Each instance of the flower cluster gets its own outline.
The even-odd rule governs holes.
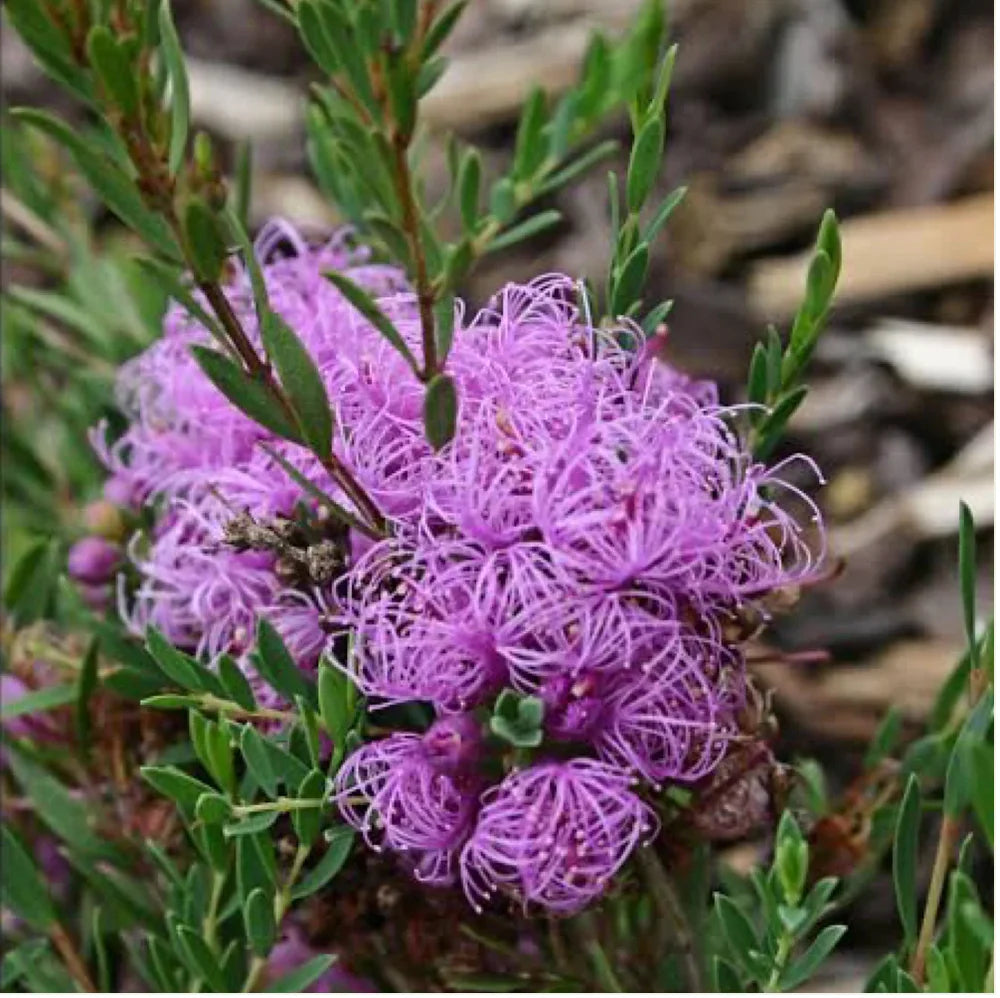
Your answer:
[[[417,354],[420,340],[416,302],[396,271],[366,264],[340,240],[315,250],[282,225],[273,225],[257,242],[271,301],[312,352],[335,409],[336,453],[386,517],[390,535],[375,542],[352,531],[341,538],[345,568],[331,584],[292,581],[273,551],[238,549],[224,542],[227,520],[244,511],[258,518],[290,517],[302,491],[258,444],[267,440],[304,474],[349,506],[308,453],[274,439],[230,406],[196,369],[187,348],[208,336],[181,308],[169,313],[165,338],[124,370],[119,395],[132,424],[114,444],[101,443],[115,495],[162,504],[152,537],[136,535],[128,551],[141,580],[136,590],[122,590],[122,612],[138,632],[154,624],[172,641],[208,657],[246,652],[257,616],[270,618],[306,669],[344,633],[353,636],[347,669],[373,709],[408,702],[430,703],[438,718],[425,733],[398,733],[362,746],[342,765],[335,790],[340,809],[373,848],[390,850],[428,883],[461,882],[476,907],[496,894],[563,914],[577,910],[601,894],[637,844],[652,835],[656,817],[639,795],[669,782],[693,783],[709,775],[728,751],[745,691],[742,654],[731,636],[748,619],[761,620],[769,594],[814,575],[818,561],[799,522],[780,501],[791,491],[781,468],[755,464],[711,385],[689,380],[661,360],[663,340],[625,322],[616,330],[596,328],[579,312],[576,284],[558,274],[507,288],[469,322],[459,313],[447,369],[459,392],[458,434],[438,454],[427,445],[422,420],[423,387],[397,352],[321,276],[336,266],[367,287]],[[544,742],[529,766],[512,767],[510,753],[483,733],[494,699],[506,688],[541,702]],[[255,320],[246,277],[238,274],[229,291],[236,312],[253,334]]]

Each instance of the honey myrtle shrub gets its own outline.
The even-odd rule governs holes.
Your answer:
[[[871,990],[975,990],[988,985],[992,954],[965,847],[954,870],[952,852],[971,815],[993,841],[979,778],[992,763],[992,630],[975,627],[971,518],[963,511],[960,556],[969,651],[942,693],[925,737],[894,762],[899,719],[889,715],[858,780],[876,802],[868,868],[829,868],[837,807],[816,803],[774,758],[770,705],[748,676],[746,642],[830,571],[819,512],[800,484],[822,478],[807,456],[774,458],[832,299],[841,261],[835,217],[822,220],[800,308],[785,338],[772,328],[752,356],[745,405],[722,405],[715,386],[672,368],[665,320],[672,304],[644,301],[650,252],[684,190],[656,199],[675,49],[665,47],[662,5],[649,1],[620,41],[592,40],[577,84],[555,102],[534,90],[521,113],[510,168],[488,183],[479,151],[452,138],[443,200],[428,204],[421,155],[420,100],[445,70],[441,48],[465,5],[428,0],[261,0],[296,29],[321,74],[306,111],[308,155],[319,186],[349,224],[330,235],[274,219],[249,235],[249,151],[238,152],[231,182],[209,137],[191,133],[188,77],[169,2],[6,0],[6,15],[46,72],[87,107],[95,141],[42,110],[17,109],[18,128],[54,139],[112,213],[147,244],[141,284],[169,303],[150,318],[152,341],[98,357],[115,380],[88,410],[104,491],[54,544],[31,548],[4,595],[17,632],[11,674],[3,673],[3,779],[18,795],[3,828],[4,984],[30,990],[792,990],[810,978],[845,931],[825,922],[891,845],[903,945],[873,971]],[[624,109],[632,126],[625,176],[609,175],[612,249],[602,282],[553,273],[503,287],[479,310],[455,295],[476,262],[560,222],[558,210],[536,206],[618,148],[593,136]],[[775,826],[772,867],[725,883],[708,909],[710,846]],[[928,899],[918,910],[915,860],[924,808],[943,813]],[[94,253],[76,230],[50,274],[71,271],[55,296],[88,287]],[[81,313],[30,291],[20,302],[58,321]],[[45,586],[58,551],[77,590]],[[13,173],[12,196],[37,204],[38,183]]]

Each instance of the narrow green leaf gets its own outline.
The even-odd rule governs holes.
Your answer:
[[[194,659],[173,647],[159,631],[151,627],[147,632],[147,647],[157,664],[172,680],[185,689],[200,692],[207,692],[219,696],[224,692],[216,676]]]
[[[428,384],[424,399],[424,426],[428,441],[435,450],[440,450],[454,438],[457,426],[458,402],[456,386],[452,378],[445,374],[437,374]]]
[[[917,890],[917,869],[921,808],[921,797],[919,783],[915,775],[910,774],[897,818],[893,850],[893,875],[897,908],[904,933],[904,940],[909,951],[914,945],[918,929]]]
[[[7,721],[23,715],[40,713],[60,707],[73,702],[77,697],[78,685],[73,683],[66,683],[30,692],[15,699],[4,698],[0,705],[0,719]],[[8,731],[7,737],[12,737]]]
[[[486,248],[486,252],[496,252],[521,242],[551,228],[562,220],[562,214],[554,209],[546,209],[506,229],[493,239]]]
[[[516,137],[512,173],[515,178],[523,180],[532,176],[545,157],[546,149],[542,134],[546,116],[546,99],[544,91],[539,87],[535,87],[524,104]]]
[[[312,845],[319,836],[321,829],[322,810],[318,808],[301,808],[292,812],[292,824],[299,841],[304,845]],[[324,799],[326,791],[326,776],[321,772],[315,769],[306,776],[298,787],[297,796],[301,799]]]
[[[134,116],[138,108],[138,89],[136,83],[136,74],[131,65],[126,49],[119,43],[105,25],[94,25],[87,36],[87,51],[89,60],[107,95],[114,104],[129,117]]]
[[[959,511],[959,563],[960,583],[963,618],[968,646],[975,665],[977,647],[975,627],[976,602],[975,597],[976,546],[975,539],[975,525],[971,511],[965,502],[961,500]]]
[[[547,177],[536,187],[534,193],[538,197],[555,190],[562,188],[600,162],[618,152],[619,144],[616,140],[609,139],[598,144]]]
[[[4,906],[37,930],[46,931],[56,920],[55,911],[46,886],[29,854],[10,828],[5,823],[0,830],[2,837],[2,861],[0,865],[0,895]]]
[[[138,257],[137,262],[156,282],[164,291],[187,311],[193,320],[209,331],[215,340],[232,353],[232,348],[216,318],[200,305],[182,279],[175,266],[160,260],[146,257]]]
[[[228,655],[224,655],[219,658],[218,667],[220,681],[228,697],[245,710],[252,711],[256,706],[256,701],[249,681],[236,662]]]
[[[365,290],[345,276],[334,271],[328,271],[323,274],[341,293],[356,310],[379,331],[382,336],[400,353],[415,372],[419,370],[419,365],[412,352],[390,320]]]
[[[195,807],[195,815],[198,820],[207,824],[220,824],[230,819],[232,814],[232,809],[227,799],[219,793],[205,793],[198,798]]]
[[[760,969],[758,960],[753,954],[759,953],[760,945],[755,930],[747,917],[728,896],[716,892],[714,896],[715,910],[727,944],[738,965],[742,966],[747,973],[756,976]]]
[[[75,727],[79,744],[85,752],[89,746],[91,730],[90,701],[98,685],[98,662],[99,640],[95,638],[90,642],[82,663],[76,686],[76,694],[74,710]]]
[[[175,801],[187,818],[193,816],[199,799],[203,794],[215,794],[214,788],[205,783],[172,766],[145,766],[140,768],[140,774],[159,793]]]
[[[304,963],[268,984],[263,990],[269,993],[297,993],[306,992],[335,962],[336,956],[329,954],[322,954],[313,957]]]
[[[433,56],[451,33],[467,4],[468,0],[457,0],[447,7],[431,24],[424,39],[421,51],[421,61],[425,62]]]
[[[223,831],[226,838],[250,836],[268,829],[277,821],[278,811],[265,811],[256,813],[224,826]]]
[[[34,108],[17,108],[8,112],[14,117],[47,134],[68,150],[89,183],[111,211],[156,249],[175,260],[181,260],[179,249],[165,222],[146,207],[135,183],[117,164],[99,152],[81,134],[50,114]]]
[[[994,694],[991,687],[983,695],[965,720],[953,747],[946,772],[944,798],[944,814],[957,818],[972,799],[976,774],[975,764],[972,760],[976,746],[982,744],[986,734],[993,722]]]
[[[191,351],[200,368],[218,390],[238,408],[257,423],[279,436],[297,443],[303,443],[299,429],[292,425],[275,396],[260,382],[223,354],[201,345],[192,345]]]
[[[647,275],[649,259],[649,248],[647,243],[641,242],[631,252],[615,277],[610,304],[611,314],[616,317],[627,315],[640,300]]]
[[[23,792],[32,803],[34,814],[57,836],[82,854],[103,858],[113,858],[118,855],[111,846],[96,836],[93,830],[94,813],[44,768],[16,750],[9,742],[5,748],[6,761]]]
[[[246,229],[250,223],[250,210],[252,194],[252,147],[249,140],[242,140],[237,146],[233,185],[231,195],[231,207],[233,212]]]
[[[264,743],[264,738],[252,725],[248,725],[243,728],[240,741],[240,748],[245,760],[247,767],[261,788],[268,796],[273,798],[277,793],[278,775],[272,765]]]
[[[866,753],[863,764],[865,769],[871,769],[876,766],[892,752],[898,743],[902,732],[902,714],[898,707],[892,706],[886,713],[874,735]]]
[[[6,0],[4,10],[14,28],[33,53],[41,66],[50,76],[69,90],[86,100],[90,100],[91,88],[87,73],[78,66],[71,45],[69,33],[58,27],[38,0]]]
[[[642,240],[651,244],[675,210],[683,200],[689,188],[681,186],[674,190],[664,199],[653,218],[643,231]]]
[[[293,702],[297,696],[301,696],[314,708],[319,707],[315,686],[307,680],[293,659],[279,633],[269,621],[261,617],[258,623],[256,651],[252,657],[254,664],[275,690]]]
[[[803,955],[793,962],[781,975],[780,984],[782,990],[793,990],[809,979],[833,950],[846,931],[846,925],[830,925],[822,930]]]
[[[244,906],[244,917],[247,935],[252,952],[259,957],[266,957],[274,944],[276,933],[273,899],[263,888],[257,887],[250,894]]]
[[[168,161],[170,172],[176,175],[182,166],[190,125],[190,102],[188,78],[183,54],[171,12],[170,0],[161,0],[158,18],[161,48],[171,85],[170,105],[171,123]]]
[[[460,212],[464,229],[468,233],[474,232],[479,218],[479,205],[482,174],[481,159],[480,155],[476,149],[471,148],[466,151],[460,166],[458,176],[458,189]]]
[[[181,942],[184,954],[187,958],[186,962],[194,974],[203,978],[214,992],[226,992],[226,984],[218,961],[206,942],[197,932],[187,926],[182,925],[177,928],[177,934]]]
[[[193,197],[188,202],[184,209],[183,223],[186,245],[195,275],[200,282],[211,283],[219,281],[229,253],[216,217],[205,201]]]
[[[261,330],[262,339],[268,357],[274,364],[286,394],[299,420],[299,428],[302,436],[316,455],[324,460],[330,453],[332,444],[332,413],[325,386],[313,359],[298,336],[277,313],[269,311],[265,315]]]
[[[629,212],[638,213],[644,204],[654,184],[661,166],[665,131],[665,123],[662,113],[657,113],[646,120],[639,131],[631,151],[626,180],[626,201]]]
[[[347,826],[339,825],[332,829],[332,835],[328,836],[328,847],[320,860],[293,888],[291,894],[294,901],[308,897],[322,889],[344,866],[353,846],[355,835],[354,830]]]

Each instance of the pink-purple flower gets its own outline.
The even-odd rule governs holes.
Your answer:
[[[351,504],[308,451],[277,439],[232,407],[198,370],[188,348],[210,337],[179,305],[168,313],[164,338],[122,370],[118,398],[131,422],[119,439],[94,438],[112,474],[107,495],[124,505],[152,504],[156,525],[127,546],[139,585],[120,581],[120,613],[138,634],[152,624],[175,643],[210,660],[224,653],[247,659],[258,617],[270,619],[306,672],[337,645],[345,669],[376,712],[402,703],[429,702],[438,718],[425,733],[399,732],[364,744],[344,761],[334,790],[340,811],[373,848],[393,851],[425,882],[460,881],[477,907],[496,895],[566,914],[596,899],[656,823],[643,798],[670,781],[688,785],[709,775],[730,748],[745,693],[743,656],[724,625],[735,615],[766,616],[769,593],[815,577],[823,554],[815,552],[817,511],[805,495],[785,480],[790,464],[767,467],[753,458],[713,385],[688,378],[663,362],[665,338],[623,321],[618,329],[596,328],[579,312],[575,282],[558,274],[506,288],[469,319],[459,303],[447,369],[459,389],[458,433],[439,453],[426,444],[422,415],[424,387],[397,352],[321,275],[335,266],[366,287],[415,353],[421,349],[416,299],[398,271],[370,263],[342,237],[315,247],[282,222],[262,231],[257,248],[272,305],[299,335],[316,362],[334,408],[335,452],[386,518],[390,535],[375,542],[352,529],[336,537],[340,565],[334,581],[303,580],[275,551],[246,549],[226,540],[226,523],[237,515],[286,522],[299,513],[320,523],[316,504],[267,451],[271,449],[345,506]],[[544,741],[528,766],[482,736],[496,695],[507,688],[542,701]],[[239,272],[226,293],[253,341],[259,343],[248,278]]]

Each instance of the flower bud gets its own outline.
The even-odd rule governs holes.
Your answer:
[[[88,504],[83,511],[82,518],[84,525],[91,533],[112,541],[123,539],[126,529],[126,525],[120,511],[119,507],[107,499],[102,499]]]
[[[455,773],[460,770],[466,770],[475,764],[479,757],[482,744],[481,725],[469,714],[442,717],[433,723],[423,737],[423,744],[427,758],[434,767],[443,772]]]
[[[71,547],[68,557],[68,570],[70,577],[79,582],[94,586],[110,581],[120,560],[120,550],[101,537],[92,535],[83,538]]]

